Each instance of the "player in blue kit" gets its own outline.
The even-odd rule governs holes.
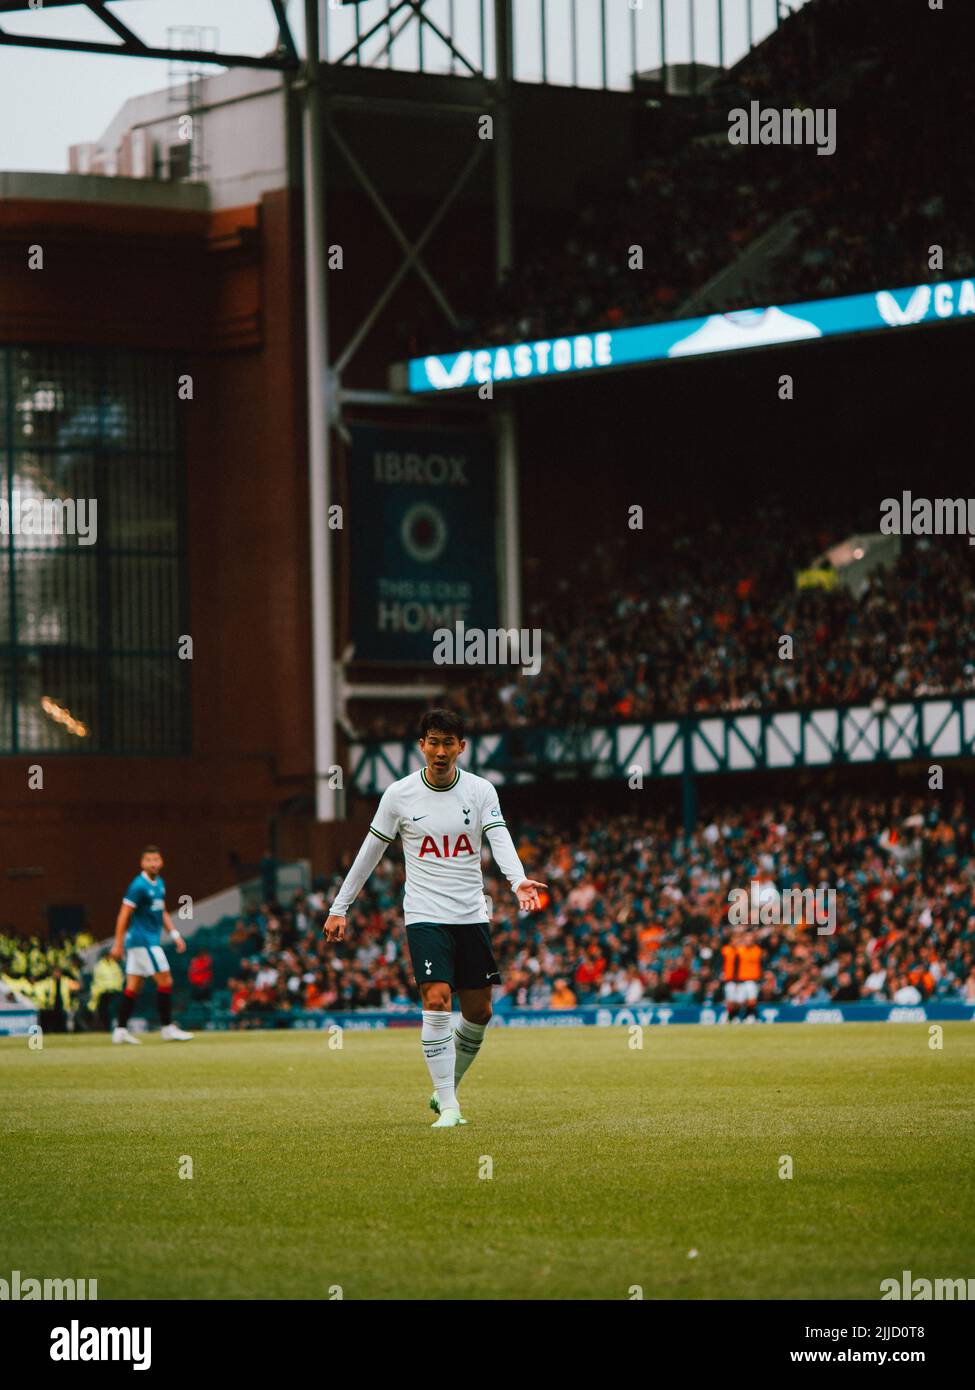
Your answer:
[[[177,952],[186,951],[185,943],[165,908],[165,885],[159,874],[164,862],[157,847],[151,844],[142,852],[140,873],[128,886],[118,916],[111,956],[120,961],[125,956],[125,990],[112,1040],[116,1044],[139,1044],[140,1040],[129,1031],[128,1024],[145,979],[151,975],[155,978],[162,1040],[175,1041],[189,1040],[194,1036],[172,1023],[172,978],[167,957],[160,943],[161,931],[165,929],[175,944]]]
[[[462,719],[453,712],[437,708],[422,716],[418,744],[426,766],[386,787],[364,842],[333,903],[325,927],[326,940],[341,941],[345,938],[347,912],[396,835],[402,840],[406,874],[404,909],[408,945],[422,1001],[421,1044],[434,1087],[429,1106],[440,1115],[432,1128],[443,1129],[464,1125],[455,1090],[480,1049],[491,1015],[492,987],[502,982],[491,942],[481,866],[482,843],[486,840],[523,913],[539,910],[541,882],[528,879],[502,814],[497,789],[491,782],[455,766],[466,746]],[[456,990],[462,1014],[456,1029],[451,1026],[451,999]]]

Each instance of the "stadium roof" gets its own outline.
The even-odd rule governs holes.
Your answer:
[[[278,24],[279,46],[274,52],[263,55],[229,54],[203,49],[183,49],[147,45],[127,23],[106,6],[105,0],[45,0],[41,10],[22,0],[0,0],[0,15],[22,12],[40,13],[58,7],[74,6],[87,9],[118,37],[118,42],[102,42],[8,33],[0,27],[0,47],[24,47],[134,57],[191,61],[231,67],[251,67],[282,70],[295,69],[300,62],[287,18],[284,0],[267,0]]]
[[[30,4],[27,0],[0,0],[0,11],[5,12],[23,11],[32,10],[37,13],[38,7]],[[84,3],[84,0],[44,0],[43,9],[47,9],[74,4]]]
[[[8,12],[33,10],[37,12],[37,6],[33,6],[25,0],[0,0],[0,12]],[[47,9],[74,4],[83,3],[83,0],[46,0],[42,9]]]

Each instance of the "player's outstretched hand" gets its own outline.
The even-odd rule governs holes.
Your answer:
[[[110,949],[109,954],[113,959],[120,961],[122,960],[124,953],[124,947],[122,944],[114,943]]]
[[[340,941],[344,939],[346,923],[346,918],[342,916],[330,915],[325,923],[324,934],[327,941]]]
[[[186,944],[185,939],[181,936],[175,938],[174,943],[177,953],[182,953],[186,951]]]
[[[538,889],[547,887],[546,883],[525,879],[517,886],[516,890],[520,911],[537,911],[541,906]]]

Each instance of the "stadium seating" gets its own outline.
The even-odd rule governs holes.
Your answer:
[[[914,43],[910,6],[897,0],[885,7],[882,53],[874,19],[863,4],[805,6],[695,103],[684,117],[688,130],[682,142],[634,167],[624,185],[589,190],[575,222],[554,247],[548,227],[523,248],[518,267],[488,305],[476,303],[477,283],[471,282],[472,301],[453,336],[437,326],[414,325],[409,354],[554,336],[774,303],[786,303],[967,276],[975,269],[975,247],[966,210],[975,202],[975,170],[953,162],[950,140],[934,148],[917,110],[938,110],[944,129],[971,129],[975,100],[960,54],[943,70]],[[842,113],[836,152],[825,160],[809,149],[728,144],[728,112],[753,102],[832,108]],[[700,291],[785,218],[796,230],[758,274],[733,279],[731,292],[717,280],[713,295]],[[945,250],[941,268],[929,266],[929,247],[936,243]],[[630,247],[642,247],[643,268],[631,267]]]
[[[670,519],[648,535],[635,568],[624,540],[579,563],[578,582],[528,603],[525,625],[542,629],[544,660],[537,676],[524,675],[518,668],[481,668],[450,691],[450,703],[463,714],[470,730],[657,718],[697,712],[788,708],[972,691],[975,679],[975,556],[963,539],[933,546],[923,538],[905,538],[898,566],[876,577],[858,597],[848,588],[797,590],[795,572],[844,532],[804,528],[799,520],[770,508],[755,513],[754,522],[763,539],[760,550],[742,550],[736,528],[716,524],[683,540],[681,524]],[[356,731],[363,737],[404,736],[404,719],[361,701],[353,706]],[[793,634],[796,659],[788,663],[770,660],[780,633]]]
[[[758,927],[766,964],[759,998],[764,1002],[951,999],[975,1003],[975,839],[964,806],[938,797],[888,798],[860,794],[797,804],[751,802],[703,816],[686,843],[675,816],[583,816],[577,826],[564,821],[527,821],[513,829],[524,860],[549,886],[550,902],[538,916],[519,915],[491,860],[485,859],[486,884],[498,908],[491,931],[506,986],[495,1007],[557,1006],[561,1003],[721,1002],[720,945],[729,938],[728,892],[763,876],[781,890],[826,884],[837,890],[838,918],[835,934],[819,934],[812,925]],[[337,868],[327,891],[284,907],[266,905],[233,926],[240,953],[227,981],[234,1021],[244,1027],[314,1009],[415,1008],[417,1000],[401,925],[402,863],[393,850],[382,862],[355,907],[349,939],[339,946],[325,944],[320,925],[345,868]]]

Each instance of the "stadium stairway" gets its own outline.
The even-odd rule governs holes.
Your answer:
[[[712,312],[709,305],[742,302],[748,292],[754,307],[770,306],[777,301],[775,286],[780,280],[776,264],[790,253],[802,234],[800,213],[794,210],[785,214],[753,240],[734,261],[719,271],[680,305],[674,317],[687,318]],[[846,105],[855,99],[859,87],[877,72],[879,61],[872,51],[873,36],[868,32],[864,34],[853,24],[844,51],[834,53],[806,95],[806,104],[829,108],[841,102]],[[744,89],[737,86],[740,76],[756,62],[763,62],[766,51],[774,52],[784,35],[774,30],[767,39],[748,54],[726,76],[718,94],[732,105],[745,103]],[[802,24],[816,23],[816,12],[811,9],[794,17]],[[704,139],[726,138],[726,128],[722,125],[719,132]]]
[[[709,312],[708,306],[711,302],[732,303],[740,300],[748,289],[764,298],[767,287],[772,285],[774,264],[790,250],[799,235],[798,214],[794,211],[786,214],[749,244],[736,260],[721,270],[682,303],[675,317],[690,318]]]

